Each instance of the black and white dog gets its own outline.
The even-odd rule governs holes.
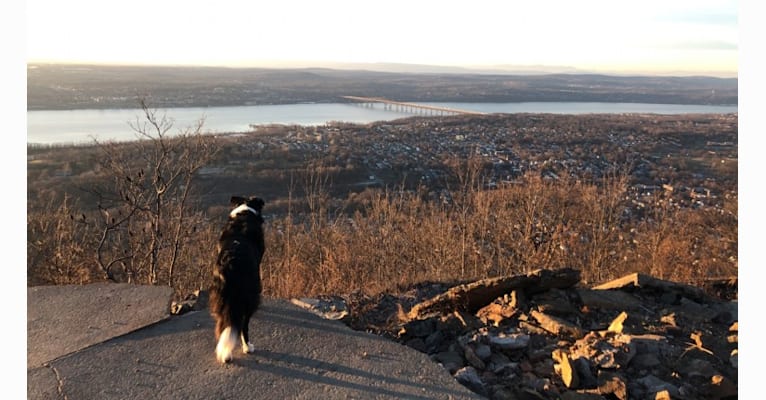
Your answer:
[[[261,211],[265,201],[256,197],[245,198],[233,195],[231,202],[233,208],[228,217],[226,225],[223,229],[218,242],[218,255],[213,271],[213,277],[210,292],[210,311],[216,322],[215,337],[217,344],[215,351],[217,360],[223,364],[231,361],[233,351],[239,339],[244,353],[252,353],[255,347],[249,340],[249,321],[260,305],[261,295],[260,263],[265,250]]]

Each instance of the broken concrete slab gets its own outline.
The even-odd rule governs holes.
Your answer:
[[[415,305],[407,314],[408,319],[423,319],[438,315],[449,313],[457,310],[475,313],[481,308],[492,302],[499,297],[519,289],[527,289],[532,292],[539,292],[554,288],[567,288],[575,285],[580,279],[580,271],[566,268],[557,270],[537,270],[525,275],[519,275],[485,279],[470,283],[453,287],[446,292]]]
[[[568,335],[577,338],[581,338],[583,335],[583,330],[578,326],[563,319],[547,315],[547,314],[534,310],[529,313],[540,325],[545,330],[555,335]]]
[[[348,306],[342,298],[335,296],[327,296],[320,298],[294,298],[290,300],[293,304],[316,314],[323,318],[331,320],[341,320],[349,315]]]
[[[658,289],[664,291],[675,291],[693,300],[698,300],[702,301],[709,298],[702,289],[688,285],[660,279],[641,273],[633,273],[622,277],[593,287],[594,290],[604,290],[634,288],[647,288]]]
[[[171,304],[171,314],[176,315],[181,315],[191,311],[200,311],[208,309],[209,296],[209,292],[205,290],[196,290],[195,292],[189,295],[183,301],[173,301]]]
[[[626,312],[622,312],[613,320],[607,330],[610,332],[621,333],[622,333],[623,329],[623,324],[626,320],[628,318],[628,314]]]
[[[476,316],[486,325],[490,325],[499,326],[504,321],[518,314],[520,312],[508,303],[499,301],[497,300],[483,307],[477,311]]]
[[[580,314],[580,310],[574,305],[573,305],[566,292],[558,289],[551,289],[546,292],[538,294],[534,296],[534,303],[537,310],[547,314],[562,317],[566,317]]]
[[[595,391],[595,393],[603,395],[611,395],[620,400],[627,400],[628,396],[627,385],[624,377],[619,374],[601,370],[598,375],[598,387]],[[586,390],[585,393],[593,393],[593,390]]]
[[[575,289],[582,302],[588,309],[597,310],[633,310],[638,309],[641,305],[641,301],[633,295],[626,292],[614,290],[602,290],[580,289]]]
[[[556,374],[558,373],[566,387],[570,389],[577,389],[580,385],[579,375],[573,366],[568,354],[560,349],[555,349],[552,353],[552,359],[558,363],[554,366]]]

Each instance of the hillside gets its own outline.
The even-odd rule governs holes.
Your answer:
[[[738,80],[734,78],[686,77],[618,76],[587,74],[561,74],[527,75],[454,73],[398,73],[357,70],[339,70],[314,68],[288,69],[201,67],[164,67],[69,65],[42,65],[27,66],[27,110],[103,108],[135,108],[137,97],[149,97],[155,107],[202,107],[271,104],[324,103],[344,102],[344,95],[378,97],[411,102],[570,102],[616,102],[731,105],[738,102]]]

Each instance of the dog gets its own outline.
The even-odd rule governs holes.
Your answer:
[[[232,353],[240,340],[242,352],[248,354],[254,352],[254,346],[249,339],[249,321],[260,306],[261,294],[260,264],[265,250],[264,235],[262,226],[264,221],[261,212],[265,203],[261,198],[255,197],[246,198],[232,195],[231,202],[233,208],[229,214],[217,244],[217,257],[213,272],[212,283],[210,289],[210,311],[215,321],[216,359],[223,364],[232,360]]]

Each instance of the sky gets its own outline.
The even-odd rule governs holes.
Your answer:
[[[730,0],[646,0],[638,2],[588,0],[572,1],[518,1],[502,0],[446,1],[418,0],[361,1],[327,0],[234,1],[144,0],[118,1],[92,0],[26,0],[26,58],[28,63],[49,62],[231,66],[324,66],[333,63],[394,63],[473,67],[492,67],[500,65],[566,67],[592,72],[689,75],[738,76],[738,3]]]

